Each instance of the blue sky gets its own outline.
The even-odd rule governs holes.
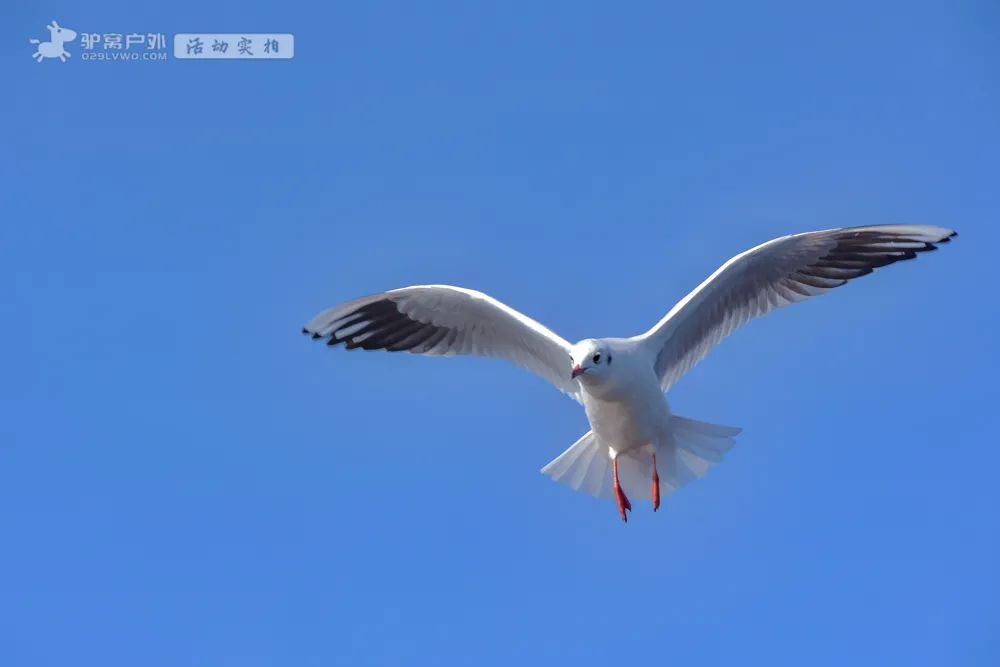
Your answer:
[[[8,91],[3,116],[0,263],[6,276],[0,460],[0,662],[9,665],[603,664],[996,664],[1000,657],[999,493],[995,405],[997,285],[1000,11],[988,2],[702,3],[407,3],[71,2],[7,8],[0,67]],[[780,234],[834,226],[893,222],[946,225],[962,235],[943,250],[752,323],[723,344],[670,393],[676,413],[745,428],[725,463],[653,512],[639,505],[626,527],[611,504],[573,493],[537,472],[588,428],[582,410],[534,377],[497,361],[330,351],[298,335],[314,312],[346,298],[412,283],[441,282],[481,288],[571,338],[640,333],[730,255]],[[32,61],[30,44],[51,20],[85,32],[291,32],[297,55],[284,62],[84,62],[79,40],[68,63]]]

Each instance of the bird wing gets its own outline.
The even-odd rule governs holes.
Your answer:
[[[326,338],[328,345],[344,344],[347,349],[402,351],[435,356],[470,355],[501,358],[514,363],[544,378],[563,392],[579,401],[579,387],[570,377],[570,344],[545,326],[489,296],[480,292],[447,285],[425,285],[405,287],[361,298],[324,310],[305,325],[303,332],[317,339]]]
[[[936,244],[948,242],[955,232],[941,227],[918,225],[879,225],[833,229],[785,236],[762,244],[732,258],[678,303],[650,330],[635,339],[655,356],[655,368],[665,392],[723,339],[738,327],[753,318],[840,286],[853,279],[870,273],[876,268],[913,258],[919,253],[936,249]]]

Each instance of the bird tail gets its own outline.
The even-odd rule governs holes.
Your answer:
[[[665,496],[692,480],[701,477],[734,446],[734,437],[743,429],[707,423],[672,415],[669,438],[656,446],[658,472],[660,477],[661,496]],[[585,435],[541,470],[543,474],[578,491],[582,491],[601,498],[614,498],[608,448],[590,430]],[[651,495],[652,460],[645,451],[637,450],[625,453],[619,457],[619,478],[625,493],[635,499],[649,499]]]
[[[704,476],[713,465],[722,461],[724,455],[732,449],[735,443],[734,438],[743,430],[738,427],[724,426],[677,416],[671,416],[671,426],[672,446],[665,448],[658,448],[658,465],[661,449],[666,449],[664,458],[668,461],[666,471],[660,470],[661,482],[665,486],[660,493],[667,494],[692,480]]]
[[[567,485],[574,490],[588,493],[596,497],[611,497],[611,484],[610,463],[607,447],[601,445],[592,431],[589,431],[556,458],[542,468],[541,472],[556,481]]]

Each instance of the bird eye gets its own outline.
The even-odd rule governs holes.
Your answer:
[[[594,363],[600,363],[601,355],[602,354],[598,353],[593,355],[592,359]]]

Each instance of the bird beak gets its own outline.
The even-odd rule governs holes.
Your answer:
[[[586,369],[580,366],[581,365],[577,365],[572,368],[571,375],[571,379],[574,379],[581,375],[585,373]]]

